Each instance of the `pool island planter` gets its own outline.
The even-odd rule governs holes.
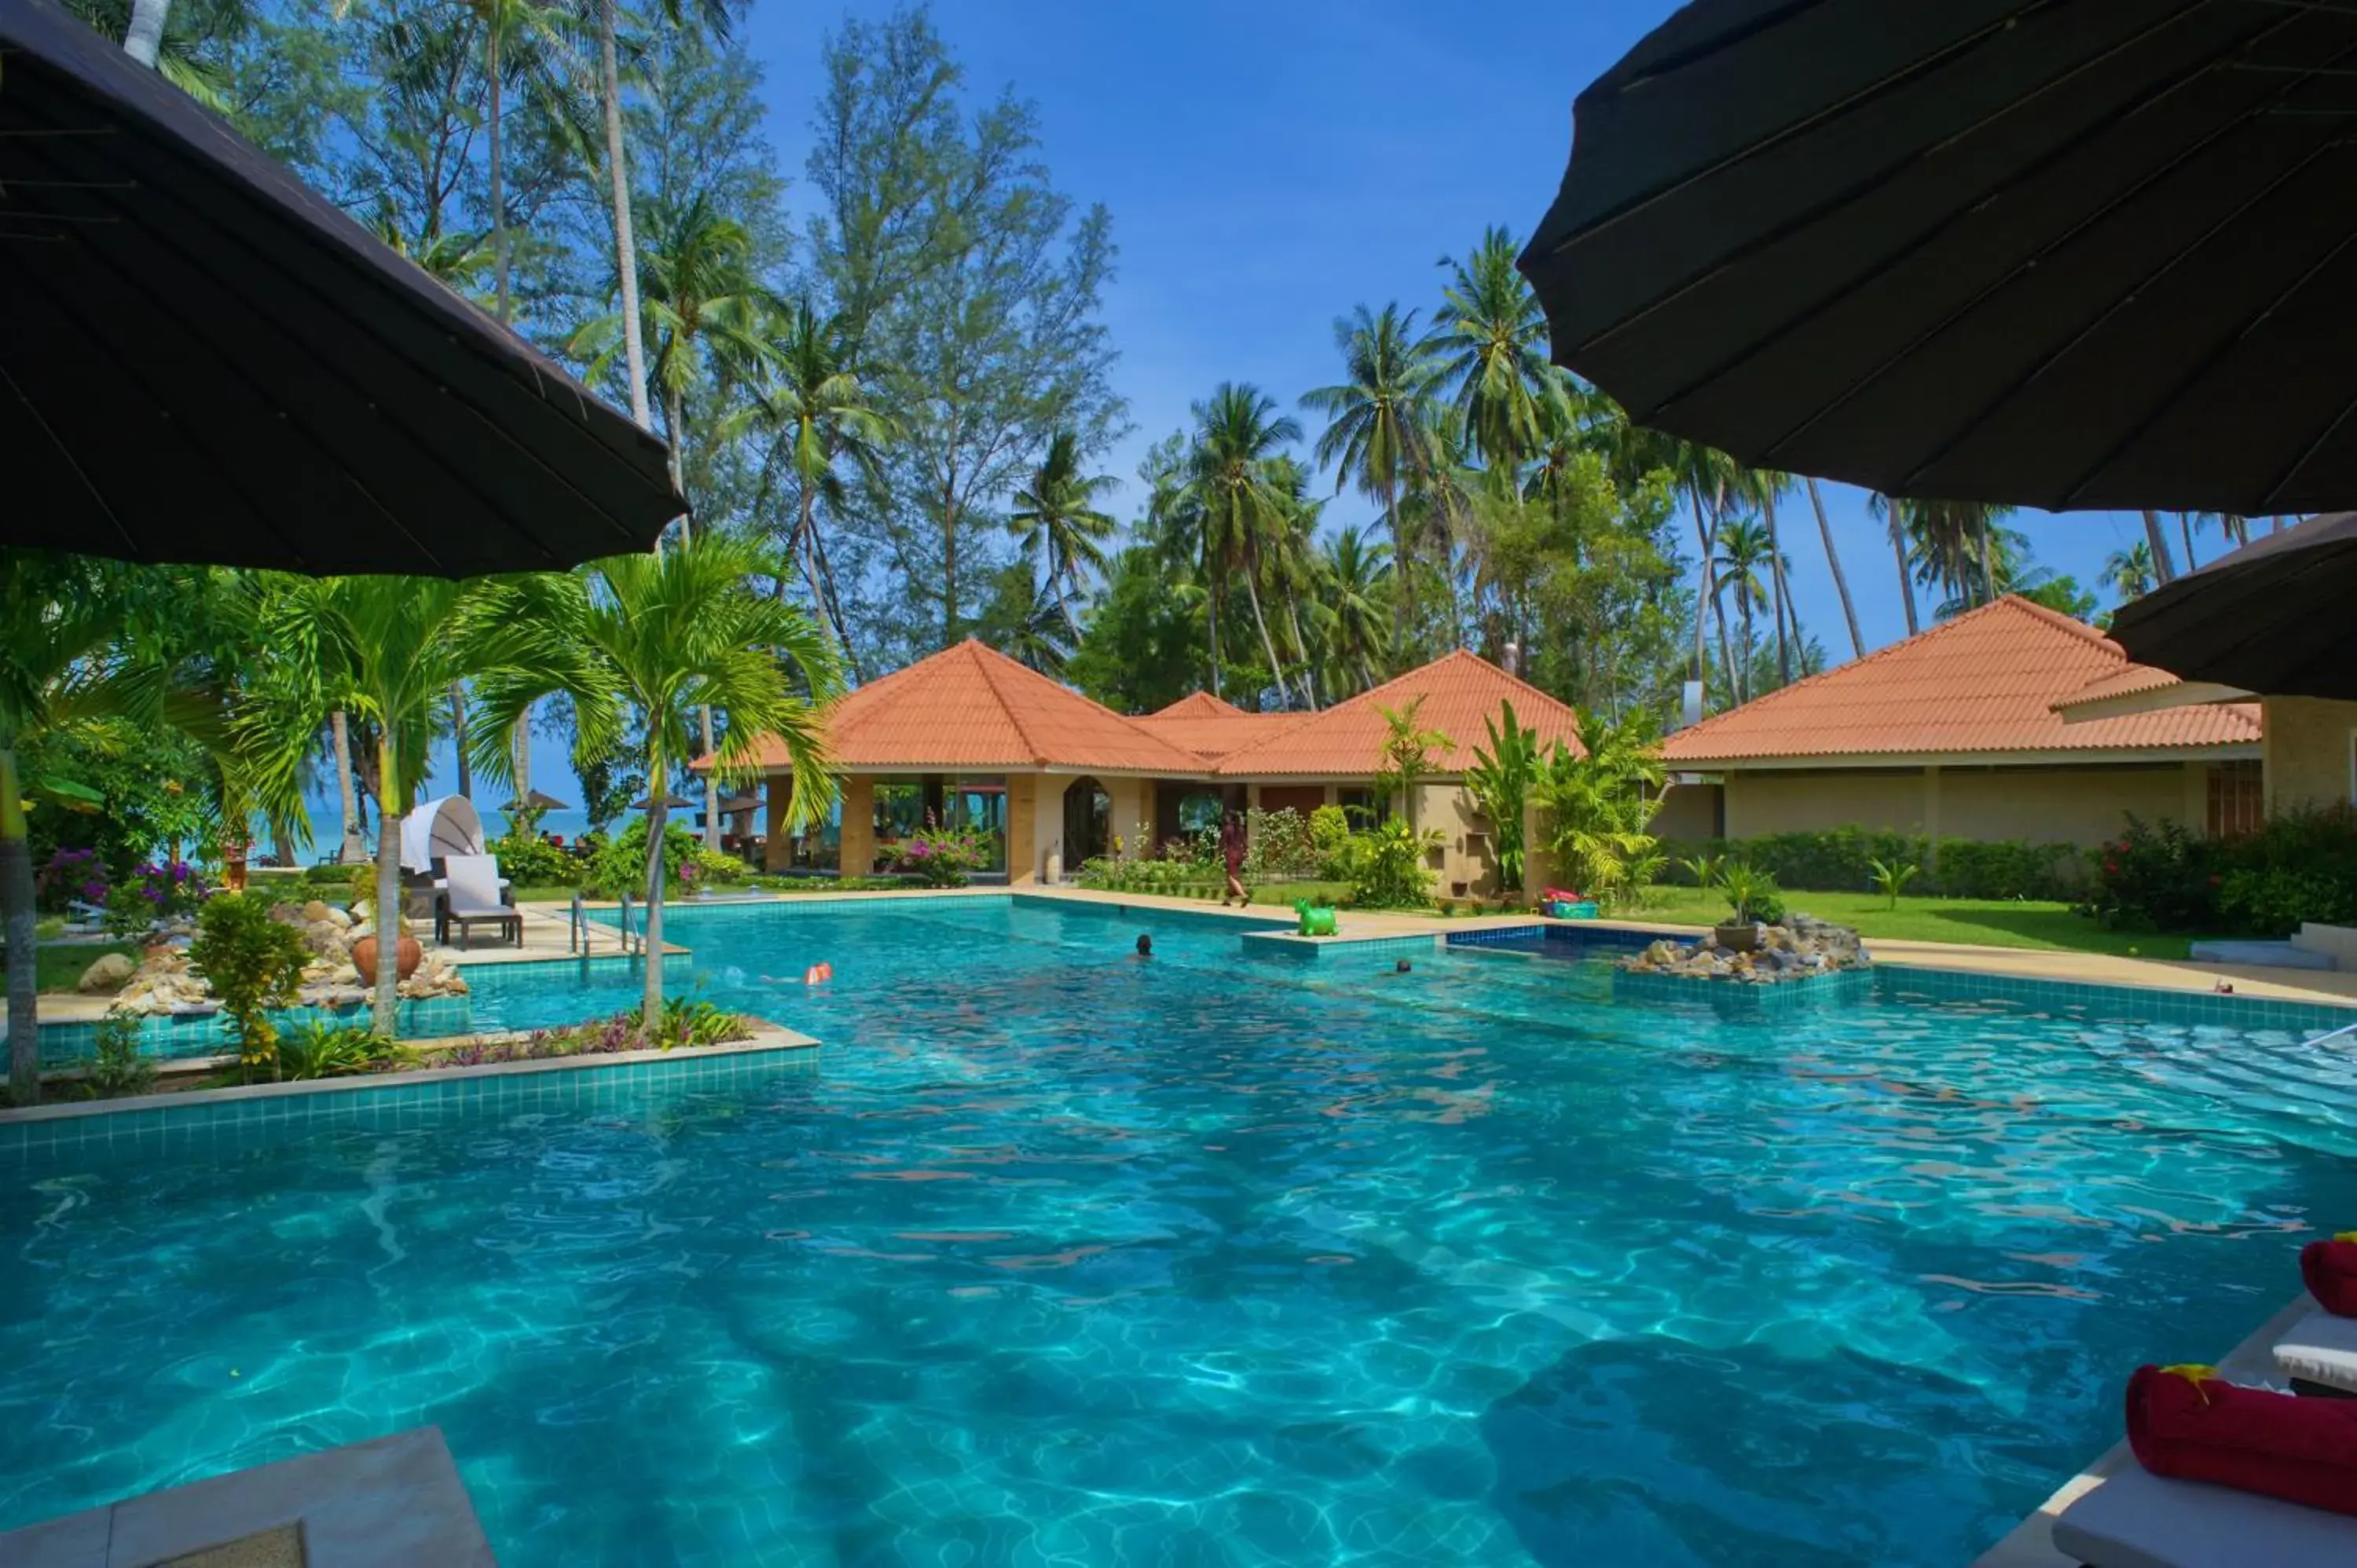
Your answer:
[[[62,1147],[94,1145],[145,1154],[190,1150],[226,1133],[261,1126],[306,1131],[323,1124],[407,1126],[423,1112],[447,1108],[479,1108],[515,1098],[517,1109],[595,1108],[606,1095],[651,1084],[683,1087],[735,1081],[749,1074],[816,1060],[818,1039],[757,1019],[749,1038],[719,1045],[624,1052],[584,1053],[473,1066],[359,1074],[321,1079],[170,1092],[0,1111],[0,1166],[28,1162]],[[421,1043],[427,1050],[523,1036],[512,1034]]]

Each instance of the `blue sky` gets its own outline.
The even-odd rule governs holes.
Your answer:
[[[1103,465],[1127,481],[1148,443],[1185,422],[1189,405],[1222,380],[1253,381],[1293,410],[1300,392],[1337,378],[1331,321],[1355,304],[1399,300],[1428,316],[1442,277],[1437,259],[1462,252],[1492,222],[1526,237],[1554,196],[1568,156],[1573,97],[1672,9],[1671,0],[1576,0],[1550,5],[1469,0],[1444,6],[1384,0],[1202,0],[1188,5],[1059,0],[940,0],[933,17],[981,96],[1008,85],[1039,106],[1046,161],[1061,189],[1112,209],[1121,263],[1103,311],[1120,354],[1114,381],[1130,403],[1135,430]],[[823,37],[845,16],[884,17],[890,3],[839,7],[758,0],[741,36],[765,69],[770,134],[798,215],[809,209],[803,176]],[[1869,649],[1905,634],[1890,551],[1857,490],[1827,488],[1836,535]],[[2091,583],[2105,555],[2142,536],[2133,515],[2019,516],[2040,563]],[[1836,660],[1849,655],[1831,578],[1804,504],[1786,512],[1786,542],[1801,618]],[[571,769],[554,742],[535,746],[536,781],[570,799]],[[1336,524],[1364,520],[1372,509],[1347,493],[1326,514]]]

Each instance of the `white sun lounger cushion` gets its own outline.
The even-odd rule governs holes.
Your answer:
[[[2357,1318],[2338,1316],[2319,1307],[2298,1321],[2272,1348],[2277,1367],[2287,1376],[2338,1390],[2357,1392]]]
[[[2357,1563],[2357,1519],[2220,1487],[2157,1477],[2132,1462],[2072,1503],[2052,1526],[2052,1544],[2071,1561],[2099,1568],[2259,1568],[2263,1565],[2322,1565]]]

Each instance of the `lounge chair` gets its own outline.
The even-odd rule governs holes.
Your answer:
[[[2277,1368],[2288,1379],[2292,1391],[2304,1395],[2357,1399],[2357,1319],[2335,1316],[2318,1307],[2294,1324],[2272,1348]]]
[[[437,940],[447,943],[448,928],[454,922],[459,927],[461,947],[470,947],[471,928],[477,923],[495,926],[503,939],[510,938],[522,946],[521,915],[501,887],[496,855],[453,855],[447,859],[447,888],[441,903]]]
[[[2357,1563],[2357,1519],[2221,1487],[2155,1477],[2130,1461],[2070,1505],[2052,1524],[2052,1545],[2069,1560],[2095,1568],[2257,1568],[2261,1565],[2326,1564]]]

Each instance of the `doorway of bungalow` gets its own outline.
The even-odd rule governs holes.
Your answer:
[[[1093,777],[1082,776],[1068,785],[1063,797],[1063,862],[1066,875],[1072,875],[1090,860],[1104,857],[1109,851],[1111,830],[1111,801],[1109,794]]]

